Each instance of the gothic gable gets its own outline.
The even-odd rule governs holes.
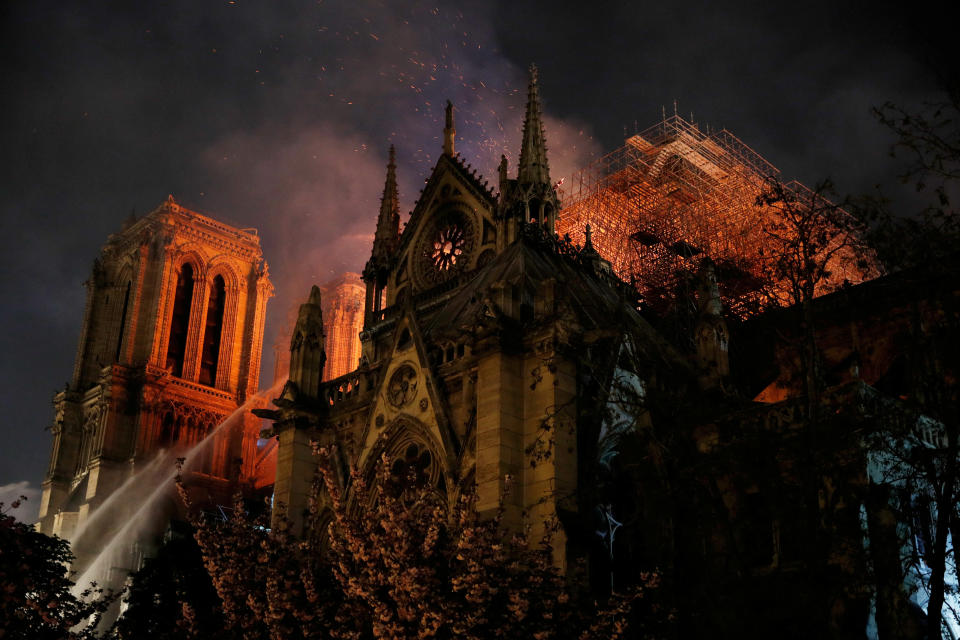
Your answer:
[[[383,365],[368,424],[360,440],[362,447],[357,463],[361,469],[370,467],[382,453],[392,453],[384,448],[387,442],[395,440],[397,430],[405,429],[404,425],[418,425],[411,433],[419,438],[419,443],[428,447],[439,464],[439,468],[445,476],[452,477],[455,473],[455,462],[458,456],[458,447],[451,431],[447,408],[428,358],[423,336],[414,316],[411,312],[398,322],[395,329],[392,350]]]
[[[402,301],[405,296],[438,286],[460,274],[477,268],[493,257],[497,241],[496,225],[494,221],[495,199],[485,184],[457,158],[443,155],[439,160],[416,205],[401,238],[398,259],[387,286],[387,307]]]

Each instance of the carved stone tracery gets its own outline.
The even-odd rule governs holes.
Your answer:
[[[417,373],[410,365],[404,365],[396,370],[392,376],[387,387],[387,400],[396,408],[401,408],[407,405],[416,396],[417,382]]]
[[[457,206],[449,205],[427,220],[421,233],[414,252],[414,274],[421,288],[429,288],[445,281],[468,268],[473,256],[478,234],[475,223],[470,215]]]

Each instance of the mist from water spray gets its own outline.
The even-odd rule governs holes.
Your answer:
[[[203,440],[181,455],[183,459],[180,471],[175,467],[176,451],[162,451],[141,471],[126,481],[74,535],[74,543],[90,540],[100,542],[91,552],[92,560],[75,581],[73,592],[78,596],[92,581],[107,587],[117,587],[112,572],[134,570],[132,563],[135,546],[138,542],[155,536],[169,514],[162,506],[165,501],[176,499],[175,481],[178,474],[198,470],[202,465],[207,453],[221,430],[231,424],[258,403],[276,393],[286,380],[281,380],[273,386],[252,396],[206,435]]]
[[[129,477],[67,538],[74,549],[84,546],[93,533],[98,538],[102,538],[107,531],[112,528],[133,510],[134,506],[143,502],[155,486],[167,476],[173,464],[172,452],[161,450],[143,468],[138,470]]]

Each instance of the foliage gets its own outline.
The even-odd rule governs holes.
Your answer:
[[[113,601],[113,597],[105,594],[93,584],[78,597],[73,594],[74,583],[68,577],[66,567],[73,559],[68,542],[60,538],[48,536],[17,520],[10,514],[10,510],[18,508],[25,496],[12,503],[7,511],[0,502],[0,623],[0,639],[82,639],[95,637],[94,631],[101,616]]]
[[[318,466],[311,511],[303,535],[295,535],[289,520],[275,515],[272,529],[266,526],[265,515],[258,519],[246,516],[240,502],[226,523],[195,517],[196,535],[206,567],[222,602],[226,637],[259,638],[537,638],[624,638],[632,621],[631,634],[664,630],[670,616],[656,600],[659,575],[645,575],[643,585],[602,605],[555,567],[551,535],[532,548],[525,532],[506,530],[499,514],[486,520],[476,513],[476,497],[468,492],[450,507],[435,489],[423,485],[413,474],[403,479],[391,474],[389,461],[385,456],[371,479],[356,471],[350,474],[349,493],[339,484],[329,450],[317,448]]]

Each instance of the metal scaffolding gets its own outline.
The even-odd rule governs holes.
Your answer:
[[[778,283],[770,283],[769,262],[771,239],[764,226],[776,212],[757,203],[769,178],[779,178],[779,171],[727,130],[705,133],[698,126],[675,115],[627,139],[625,145],[582,170],[559,189],[563,205],[558,221],[558,232],[582,244],[586,223],[593,227],[593,244],[624,281],[634,281],[646,305],[656,308],[671,304],[687,274],[695,273],[703,257],[708,256],[715,262],[725,303],[735,313],[745,316],[777,300]],[[829,278],[837,283],[862,281],[866,275],[838,258]],[[797,193],[810,193],[803,186],[792,182],[788,188]]]

